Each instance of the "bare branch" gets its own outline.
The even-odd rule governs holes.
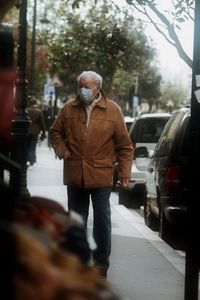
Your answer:
[[[155,14],[161,21],[165,26],[164,25],[165,28],[168,32],[170,39],[166,36],[166,35],[152,19],[150,16],[141,4],[140,3],[140,7],[143,7],[144,11],[143,11],[136,6],[132,1],[132,4],[131,5],[135,7],[139,12],[146,15],[151,21],[153,25],[160,34],[164,36],[164,37],[171,45],[175,47],[179,55],[191,69],[192,67],[192,61],[183,48],[177,35],[174,29],[174,26],[170,22],[165,16],[164,14],[160,12],[152,1],[148,1],[148,0],[146,2],[146,4]],[[135,0],[137,1],[139,0]]]
[[[160,12],[152,3],[148,1],[149,5],[149,6],[151,9],[159,18],[166,26],[170,37],[175,43],[174,42],[174,46],[177,50],[180,57],[187,63],[189,67],[192,67],[192,61],[189,56],[188,56],[184,50],[176,33],[174,29],[174,27],[165,16],[165,15]]]
[[[155,28],[167,41],[169,43],[175,47],[175,43],[173,43],[173,41],[168,38],[168,37],[159,27],[153,20],[149,15],[147,12],[146,15],[148,17],[152,24]],[[165,29],[168,30],[166,27],[165,25]]]

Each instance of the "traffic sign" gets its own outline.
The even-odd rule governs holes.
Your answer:
[[[132,98],[133,102],[133,107],[136,108],[138,107],[139,103],[139,97],[137,96],[133,96],[133,100]]]
[[[48,85],[50,84],[45,84],[44,87],[44,96],[45,100],[50,100],[48,99],[53,98],[54,100],[55,96],[55,87],[53,86]]]

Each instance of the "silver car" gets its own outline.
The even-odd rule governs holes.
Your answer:
[[[171,115],[168,113],[147,113],[135,118],[129,130],[129,135],[131,139],[133,145],[133,149],[136,149],[137,147],[144,146],[146,147],[149,153],[149,158],[153,153],[154,149],[165,126]],[[131,175],[131,179],[129,184],[127,188],[119,188],[119,204],[123,204],[127,207],[137,207],[143,204],[145,192],[145,171],[150,160],[146,158],[141,158],[143,161],[142,165],[144,166],[143,170],[139,170],[136,165],[135,161],[135,157],[133,155],[133,161]]]

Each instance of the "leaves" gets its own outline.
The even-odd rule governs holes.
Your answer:
[[[103,5],[97,7],[93,5],[85,12],[84,17],[77,11],[72,13],[65,11],[67,23],[60,27],[58,34],[51,37],[51,41],[50,45],[52,54],[51,65],[51,73],[57,71],[61,79],[65,82],[69,93],[76,93],[76,77],[81,71],[91,69],[100,73],[104,79],[104,87],[108,94],[112,92],[113,77],[118,70],[124,70],[131,78],[134,67],[142,69],[147,67],[153,56],[153,50],[148,44],[147,39],[144,35],[142,28],[138,26],[132,21],[125,20],[121,18],[113,7],[105,2]],[[119,92],[120,97],[125,97],[125,94]]]
[[[174,109],[180,108],[187,100],[187,93],[186,88],[184,91],[183,87],[179,86],[174,86],[172,83],[168,82],[164,86],[162,94],[159,100],[161,110],[162,109],[167,109],[167,104],[170,99],[173,103],[174,107]]]
[[[75,8],[79,8],[81,0],[75,0],[72,4],[72,8],[75,9]]]
[[[154,28],[165,38],[168,43],[175,47],[181,59],[190,67],[192,67],[192,61],[186,52],[183,46],[179,37],[178,31],[175,29],[182,30],[184,27],[179,25],[187,21],[194,21],[194,12],[195,0],[171,0],[172,8],[167,10],[165,9],[163,10],[159,0],[134,0],[130,1],[125,1],[131,5],[143,15],[146,20],[146,16],[149,21],[153,24]]]

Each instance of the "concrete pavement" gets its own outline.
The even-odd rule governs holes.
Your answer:
[[[158,235],[145,226],[143,219],[137,212],[128,210],[123,206],[118,204],[117,193],[112,193],[111,198],[112,226],[112,244],[111,265],[108,274],[108,280],[113,288],[122,298],[122,300],[184,300],[184,279],[185,259],[184,255],[174,250],[158,237]],[[41,145],[37,147],[37,163],[27,171],[27,177],[28,189],[31,195],[43,196],[57,201],[67,209],[67,197],[66,188],[62,182],[62,161],[55,158],[54,152],[48,148],[45,140]],[[90,235],[92,231],[92,209],[90,209],[89,221],[88,224],[89,228],[88,230]]]

